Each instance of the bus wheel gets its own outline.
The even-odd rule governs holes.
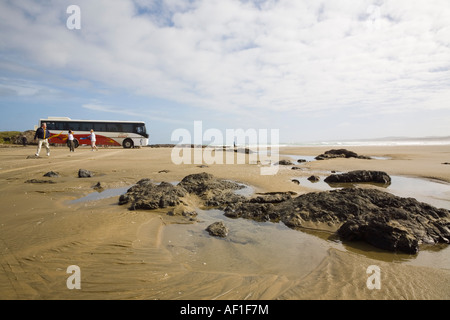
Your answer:
[[[130,139],[125,139],[123,143],[123,147],[129,149],[127,148],[132,148],[134,145],[132,140]]]

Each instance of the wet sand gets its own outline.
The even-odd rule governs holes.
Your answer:
[[[450,183],[450,165],[441,164],[450,161],[450,146],[346,147],[361,155],[380,157],[384,159],[338,159],[309,162],[297,165],[301,170],[291,170],[291,166],[281,167],[275,176],[262,176],[258,163],[211,165],[201,168],[196,164],[175,165],[171,162],[171,148],[117,149],[113,148],[92,152],[87,148],[79,148],[72,154],[65,148],[53,148],[50,158],[26,159],[36,151],[34,147],[0,148],[0,265],[0,299],[162,299],[166,300],[261,299],[450,299],[450,252],[447,246],[427,248],[415,256],[383,252],[367,245],[342,243],[330,233],[292,230],[272,223],[261,224],[241,219],[235,220],[228,219],[216,211],[199,211],[199,221],[188,225],[185,220],[167,215],[166,210],[150,211],[130,211],[125,207],[117,205],[118,196],[94,201],[70,203],[96,191],[92,187],[99,181],[105,189],[128,187],[144,177],[159,181],[177,182],[188,174],[207,172],[217,177],[238,181],[251,186],[255,192],[293,191],[299,194],[317,190],[313,184],[294,184],[291,180],[293,176],[307,177],[312,174],[361,169],[382,170],[391,175],[415,177]],[[222,219],[231,229],[227,240],[210,237],[205,230],[208,223]],[[283,155],[316,156],[333,147],[293,147],[280,149]],[[81,290],[68,290],[66,282],[69,276],[66,269],[72,265],[80,266],[81,273]],[[381,271],[381,289],[369,290],[366,283],[369,276],[366,271],[370,265],[378,265]],[[77,174],[80,168],[93,171],[96,177],[80,179]],[[24,183],[29,179],[54,180],[55,184]],[[60,174],[59,178],[43,178],[44,174],[52,170]]]

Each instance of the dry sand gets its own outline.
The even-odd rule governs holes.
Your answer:
[[[241,219],[232,220],[215,213],[202,212],[197,223],[187,224],[179,218],[168,216],[165,211],[130,211],[125,207],[117,205],[118,196],[99,200],[74,203],[70,202],[97,191],[92,188],[98,181],[107,189],[127,187],[144,178],[162,181],[175,182],[192,173],[208,172],[218,177],[234,180],[252,186],[255,192],[278,191],[294,191],[299,194],[314,191],[314,184],[293,184],[292,176],[305,178],[314,173],[323,174],[332,170],[347,171],[358,169],[382,170],[391,175],[411,176],[450,182],[450,165],[441,164],[450,161],[450,146],[423,146],[397,147],[347,147],[361,155],[386,157],[386,160],[339,159],[309,162],[301,165],[302,171],[283,167],[273,176],[260,176],[260,167],[257,163],[213,165],[201,169],[198,164],[176,165],[171,162],[171,148],[117,149],[113,148],[92,152],[87,148],[80,148],[70,154],[66,148],[53,148],[50,158],[28,159],[35,151],[34,147],[0,148],[0,299],[209,299],[450,299],[450,252],[446,246],[426,250],[417,257],[384,252],[359,244],[343,244],[331,234],[311,231],[294,231],[272,223],[260,224]],[[230,228],[230,239],[215,239],[204,231],[208,223],[222,218]],[[369,290],[365,284],[369,276],[366,272],[369,265],[378,265],[381,271],[381,289]],[[72,265],[79,266],[81,271],[81,290],[68,290],[66,282],[69,276],[66,269]],[[293,148],[281,149],[281,153],[316,156],[332,147]],[[76,177],[80,168],[93,171],[96,177],[81,179]],[[56,184],[39,184],[25,183],[28,179],[53,180]],[[60,178],[43,178],[44,174],[52,170],[60,173]],[[443,196],[450,199],[450,191]]]

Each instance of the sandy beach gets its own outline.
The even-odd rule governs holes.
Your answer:
[[[427,248],[414,255],[387,252],[359,243],[342,243],[332,233],[292,230],[280,224],[251,222],[243,219],[228,219],[219,212],[200,210],[198,222],[188,223],[184,219],[167,215],[168,210],[132,211],[118,204],[118,195],[104,198],[92,187],[99,182],[104,190],[125,189],[145,177],[157,182],[179,182],[188,174],[205,172],[250,186],[253,192],[290,191],[300,194],[322,190],[323,185],[310,183],[306,179],[313,174],[323,177],[333,171],[342,172],[361,169],[384,171],[392,176],[414,179],[418,187],[408,196],[418,197],[429,191],[438,205],[450,203],[450,165],[442,164],[450,161],[450,145],[438,146],[397,146],[345,147],[350,150],[374,159],[333,159],[296,164],[300,170],[292,170],[290,166],[280,166],[276,175],[261,175],[259,163],[209,165],[201,168],[198,164],[174,164],[171,160],[171,148],[147,148],[136,149],[102,148],[97,152],[81,147],[71,154],[67,148],[52,148],[51,157],[27,158],[35,153],[35,147],[0,147],[0,265],[0,299],[36,299],[53,300],[90,299],[235,300],[362,299],[450,299],[450,249],[446,244]],[[281,159],[292,159],[319,155],[333,147],[281,147]],[[228,239],[213,238],[204,230],[208,224],[218,220],[224,221],[231,230]],[[81,269],[81,289],[70,290],[67,286],[67,268],[74,265]],[[367,287],[367,267],[377,265],[381,271],[381,288],[372,290]],[[441,191],[421,190],[422,182],[434,182]],[[95,175],[91,178],[78,178],[78,169],[91,170]],[[93,201],[75,201],[91,194],[99,196]],[[49,171],[60,173],[58,178],[42,177]],[[52,181],[56,183],[27,183],[31,179]],[[299,179],[300,184],[292,183],[293,178]]]

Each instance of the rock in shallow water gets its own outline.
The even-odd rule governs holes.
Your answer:
[[[328,176],[324,181],[328,183],[378,183],[388,185],[391,183],[391,177],[386,173],[382,171],[360,170],[354,170],[356,171],[351,171],[347,173],[335,174]]]
[[[293,198],[294,193],[286,192],[260,194],[250,199],[233,193],[243,186],[230,181],[217,179],[208,173],[189,175],[177,186],[164,182],[158,185],[153,183],[150,179],[142,179],[125,194],[120,197],[119,204],[131,204],[130,209],[151,209],[180,206],[184,208],[186,198],[193,195],[202,201],[204,205],[223,208],[226,216],[232,218],[244,218],[259,221],[281,221],[290,228],[305,228],[324,229],[337,233],[341,239],[351,241],[363,241],[385,250],[406,252],[412,254],[417,253],[422,243],[433,244],[450,242],[450,210],[440,209],[411,198],[402,198],[376,189],[354,188],[308,193]]]
[[[258,221],[281,221],[290,228],[305,228],[324,229],[337,232],[341,239],[352,241],[361,240],[385,250],[413,253],[418,252],[420,243],[449,243],[450,235],[450,211],[445,209],[439,209],[411,198],[402,198],[376,189],[344,188],[346,189],[309,193],[278,203],[241,203],[228,206],[225,210],[225,215],[230,217],[237,218],[241,217]]]
[[[210,235],[220,237],[225,237],[227,236],[229,231],[228,229],[222,221],[218,222],[216,222],[208,226],[206,229],[208,231]]]

